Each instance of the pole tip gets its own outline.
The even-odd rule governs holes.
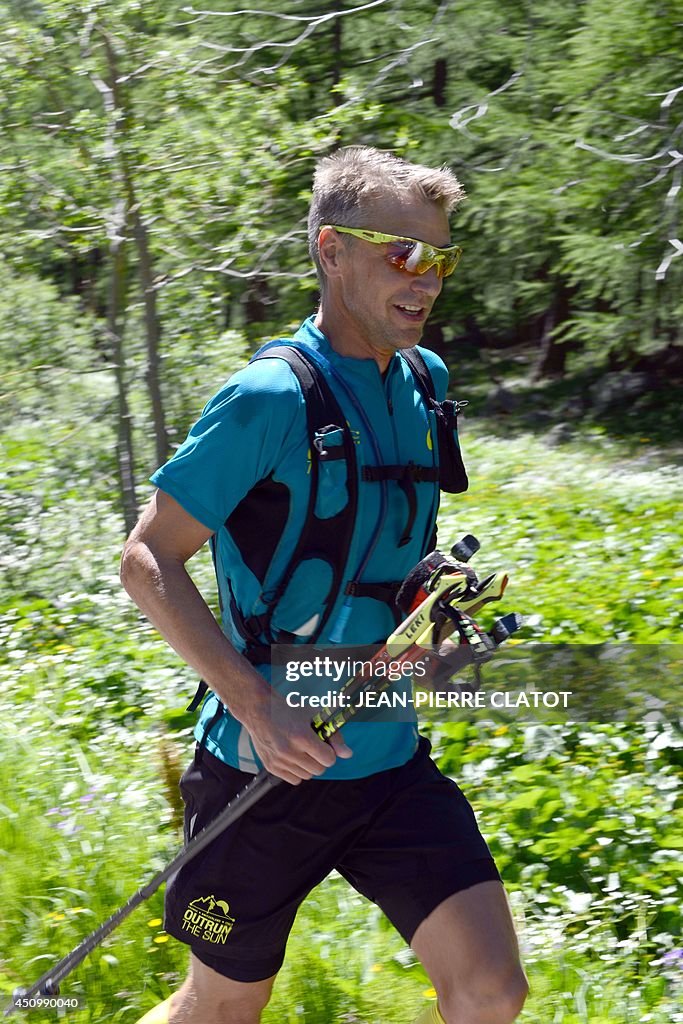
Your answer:
[[[480,549],[480,543],[474,535],[469,534],[462,537],[460,541],[456,542],[451,549],[451,555],[457,560],[463,562],[468,562],[471,557]]]

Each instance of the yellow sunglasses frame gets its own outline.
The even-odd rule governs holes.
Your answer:
[[[412,270],[406,265],[398,267],[408,273],[426,273],[432,266],[436,266],[438,275],[444,278],[449,276],[454,272],[463,253],[463,249],[459,245],[454,245],[444,248],[435,247],[421,240],[399,235],[389,234],[368,229],[347,227],[343,226],[326,224],[321,226],[321,230],[327,228],[356,237],[374,244],[384,244],[397,241],[410,242],[420,247],[419,253],[420,261],[425,260],[430,261],[428,266],[421,271]],[[443,269],[445,259],[449,259],[455,257],[452,267],[445,273]],[[396,263],[394,259],[388,256],[389,262]]]

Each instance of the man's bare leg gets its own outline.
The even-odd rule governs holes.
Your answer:
[[[437,993],[439,1013],[445,1024],[511,1024],[521,1011],[528,991],[528,984],[520,961],[517,941],[505,891],[498,881],[486,881],[454,894],[439,905],[419,926],[412,940],[412,947],[425,968]]]
[[[259,1024],[261,1013],[269,1000],[275,976],[258,982],[244,983],[226,978],[203,964],[192,954],[189,975],[179,990],[168,1000],[152,1009],[137,1024]]]

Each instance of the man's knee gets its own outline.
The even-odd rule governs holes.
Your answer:
[[[445,992],[439,994],[438,1005],[445,1024],[511,1024],[520,1014],[528,994],[528,983],[522,968],[517,966],[514,970],[498,974],[494,972],[475,976],[467,986],[448,986]]]
[[[274,977],[257,982],[243,983],[222,976],[199,961],[193,955],[190,974],[181,988],[172,999],[168,1024],[259,1024],[262,1012],[270,998]]]
[[[219,996],[214,1000],[205,996],[199,996],[190,989],[181,989],[172,1000],[170,1013],[168,1018],[169,1024],[259,1024],[262,1011],[268,1003],[269,994],[256,993],[245,995],[233,993]]]

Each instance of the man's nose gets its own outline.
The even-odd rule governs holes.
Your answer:
[[[413,282],[413,289],[417,291],[435,298],[438,296],[443,286],[443,280],[438,274],[435,264],[424,273],[416,276]]]

